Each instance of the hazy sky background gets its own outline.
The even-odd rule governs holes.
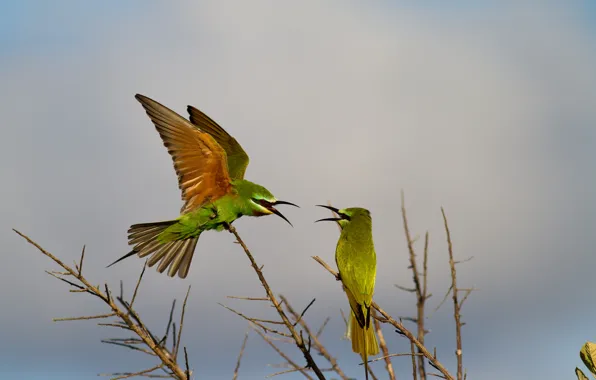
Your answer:
[[[142,93],[183,114],[188,103],[202,109],[238,139],[252,159],[246,177],[269,188],[278,198],[298,203],[302,209],[283,208],[294,229],[276,217],[240,219],[235,225],[259,261],[275,292],[284,294],[300,309],[316,296],[306,320],[315,328],[328,316],[333,317],[322,339],[351,377],[363,375],[345,339],[339,309],[348,307],[338,283],[309,257],[318,254],[332,264],[337,232],[335,226],[311,223],[329,214],[313,205],[329,200],[338,207],[362,206],[371,209],[379,264],[375,299],[394,316],[414,314],[414,296],[396,290],[394,284],[410,285],[411,278],[400,213],[399,191],[404,189],[413,234],[430,233],[430,310],[436,306],[449,286],[447,253],[440,209],[443,205],[449,218],[457,258],[474,260],[459,267],[459,285],[480,288],[464,306],[463,355],[469,379],[573,379],[580,346],[588,339],[594,340],[593,277],[596,215],[594,163],[596,159],[596,9],[591,2],[428,2],[406,5],[383,2],[302,1],[206,2],[105,1],[100,4],[75,1],[13,1],[0,4],[0,112],[3,132],[0,141],[0,232],[4,265],[0,267],[0,341],[0,377],[15,379],[95,379],[98,372],[135,371],[153,365],[143,354],[101,344],[100,339],[128,335],[97,326],[91,321],[52,323],[52,318],[105,312],[105,307],[90,296],[68,293],[67,287],[42,272],[56,267],[10,230],[17,228],[70,264],[87,244],[85,269],[90,280],[116,286],[122,278],[130,291],[144,263],[135,257],[107,270],[104,266],[128,251],[126,233],[130,224],[176,218],[181,203],[171,159],[134,94]],[[226,295],[262,296],[261,287],[245,256],[228,232],[202,235],[188,280],[173,279],[149,269],[137,302],[140,313],[158,332],[164,326],[172,298],[181,298],[191,284],[184,344],[188,346],[191,364],[200,378],[230,378],[247,323],[216,304],[222,302],[248,313],[259,313],[258,305],[226,299]],[[455,373],[453,313],[448,303],[428,320],[428,346],[436,346],[440,359]],[[255,333],[250,336],[239,379],[259,379],[278,370],[265,365],[282,361]],[[391,352],[409,351],[408,341],[385,329]],[[409,358],[394,359],[399,378],[410,378]],[[286,351],[301,361],[297,350],[289,346]],[[383,364],[373,367],[382,375]]]

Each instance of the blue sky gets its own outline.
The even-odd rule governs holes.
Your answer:
[[[88,275],[96,282],[133,283],[143,262],[132,258],[108,270],[103,267],[127,251],[126,234],[129,224],[174,218],[181,205],[172,163],[147,117],[133,96],[140,92],[183,114],[187,103],[202,109],[239,140],[252,159],[246,177],[267,187],[278,197],[299,203],[303,208],[286,212],[295,229],[274,218],[245,218],[236,223],[276,291],[289,297],[297,307],[317,298],[307,317],[313,326],[332,316],[323,338],[350,376],[361,374],[345,340],[338,309],[347,305],[337,284],[309,258],[316,253],[332,263],[337,233],[335,228],[311,223],[323,214],[312,205],[330,200],[339,207],[362,206],[372,210],[379,265],[375,299],[395,316],[414,313],[413,297],[396,291],[393,283],[408,284],[407,254],[399,211],[399,191],[405,191],[412,229],[419,234],[431,232],[431,309],[448,287],[447,255],[439,207],[446,207],[458,257],[476,257],[460,268],[462,285],[480,288],[464,306],[464,362],[470,379],[573,378],[580,346],[590,338],[595,311],[590,302],[596,208],[593,163],[596,159],[596,38],[594,2],[544,2],[532,4],[493,2],[427,3],[423,6],[390,3],[324,2],[180,2],[174,3],[138,1],[101,3],[12,1],[0,4],[0,107],[4,136],[1,140],[0,233],[7,265],[0,268],[0,304],[9,305],[0,315],[0,337],[11,349],[0,356],[0,378],[95,378],[99,372],[136,370],[151,364],[138,355],[99,343],[111,333],[90,323],[52,324],[51,318],[105,311],[93,300],[71,293],[42,272],[52,265],[9,230],[16,227],[65,260],[74,260],[86,243]],[[230,378],[246,324],[216,304],[222,301],[249,312],[256,307],[226,300],[226,295],[260,295],[259,283],[228,233],[202,235],[188,280],[182,281],[148,271],[138,306],[152,326],[162,327],[172,298],[181,298],[192,283],[186,340],[195,370],[202,377]],[[444,307],[428,320],[428,341],[451,370],[455,369],[453,331],[450,308]],[[256,379],[276,371],[265,364],[279,362],[273,352],[252,333],[239,378]],[[408,350],[407,342],[386,330],[392,352]],[[406,359],[394,359],[402,379],[410,376]]]

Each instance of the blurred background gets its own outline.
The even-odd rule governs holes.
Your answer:
[[[447,252],[440,208],[446,208],[457,259],[475,258],[459,267],[459,286],[479,288],[464,305],[463,358],[469,379],[573,379],[582,343],[596,338],[592,286],[596,216],[594,162],[596,158],[596,9],[595,2],[428,2],[406,5],[393,2],[243,1],[139,2],[7,1],[0,4],[0,179],[0,235],[3,263],[0,269],[0,341],[0,377],[9,379],[95,379],[100,372],[138,371],[154,364],[146,355],[99,343],[102,338],[128,335],[99,326],[92,321],[52,322],[52,318],[104,313],[104,306],[91,296],[68,293],[67,286],[43,273],[57,267],[10,230],[15,227],[70,264],[86,243],[85,271],[91,281],[117,287],[121,278],[130,294],[144,261],[133,257],[107,270],[105,266],[128,251],[126,232],[130,224],[175,218],[182,204],[171,159],[134,94],[146,94],[183,115],[189,103],[204,111],[237,138],[252,159],[245,177],[269,188],[278,198],[300,204],[302,209],[283,208],[294,229],[277,217],[240,219],[236,226],[257,259],[275,292],[285,294],[298,310],[317,297],[305,318],[314,329],[331,316],[322,339],[349,376],[362,376],[358,358],[344,339],[340,308],[347,310],[346,298],[335,280],[309,257],[319,255],[332,264],[338,233],[334,225],[312,223],[329,214],[313,205],[329,201],[338,207],[362,206],[372,210],[378,265],[375,299],[395,317],[415,314],[415,297],[393,287],[412,284],[398,196],[403,188],[413,236],[430,232],[429,269],[429,312],[437,306],[450,285]],[[148,269],[136,305],[152,329],[163,330],[173,297],[181,300],[191,284],[184,340],[194,372],[201,378],[231,378],[247,323],[216,303],[222,302],[247,313],[266,315],[258,304],[226,299],[227,295],[262,296],[262,289],[245,256],[230,234],[213,232],[202,235],[188,279],[180,281]],[[439,359],[455,372],[455,337],[450,302],[428,318],[427,346],[437,348]],[[282,361],[256,334],[250,333],[239,379],[259,379],[278,370],[265,365]],[[387,327],[384,332],[392,352],[409,352],[409,343]],[[394,358],[398,378],[411,378],[410,358]],[[301,361],[296,348],[285,350]],[[373,366],[382,375],[381,361]]]

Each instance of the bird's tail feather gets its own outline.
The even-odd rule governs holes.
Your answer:
[[[352,311],[350,314],[349,326],[347,336],[351,339],[353,352],[360,354],[364,363],[366,377],[368,380],[368,355],[373,356],[379,354],[379,348],[374,327],[370,325],[367,327],[361,327]]]
[[[175,220],[161,222],[145,223],[132,225],[128,231],[129,245],[133,245],[133,249],[127,254],[117,260],[108,266],[111,266],[126,258],[136,254],[141,258],[151,255],[148,261],[147,265],[151,267],[158,263],[157,271],[164,272],[169,266],[168,275],[172,277],[178,274],[179,277],[184,278],[187,276],[194,252],[199,236],[165,242],[159,240],[158,237],[165,229],[178,222]]]

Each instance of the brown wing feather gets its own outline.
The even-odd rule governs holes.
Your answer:
[[[135,97],[142,105],[158,131],[174,162],[174,167],[178,176],[179,187],[182,192],[182,198],[185,203],[180,211],[184,213],[227,194],[231,187],[226,154],[223,148],[207,133],[200,131],[187,120],[168,108],[145,96],[138,94]]]
[[[231,136],[220,126],[208,116],[201,111],[194,107],[189,105],[187,109],[190,116],[190,122],[206,133],[210,134],[225,151],[227,155],[229,176],[233,179],[243,179],[245,174],[246,169],[249,163],[249,157],[235,138]]]

